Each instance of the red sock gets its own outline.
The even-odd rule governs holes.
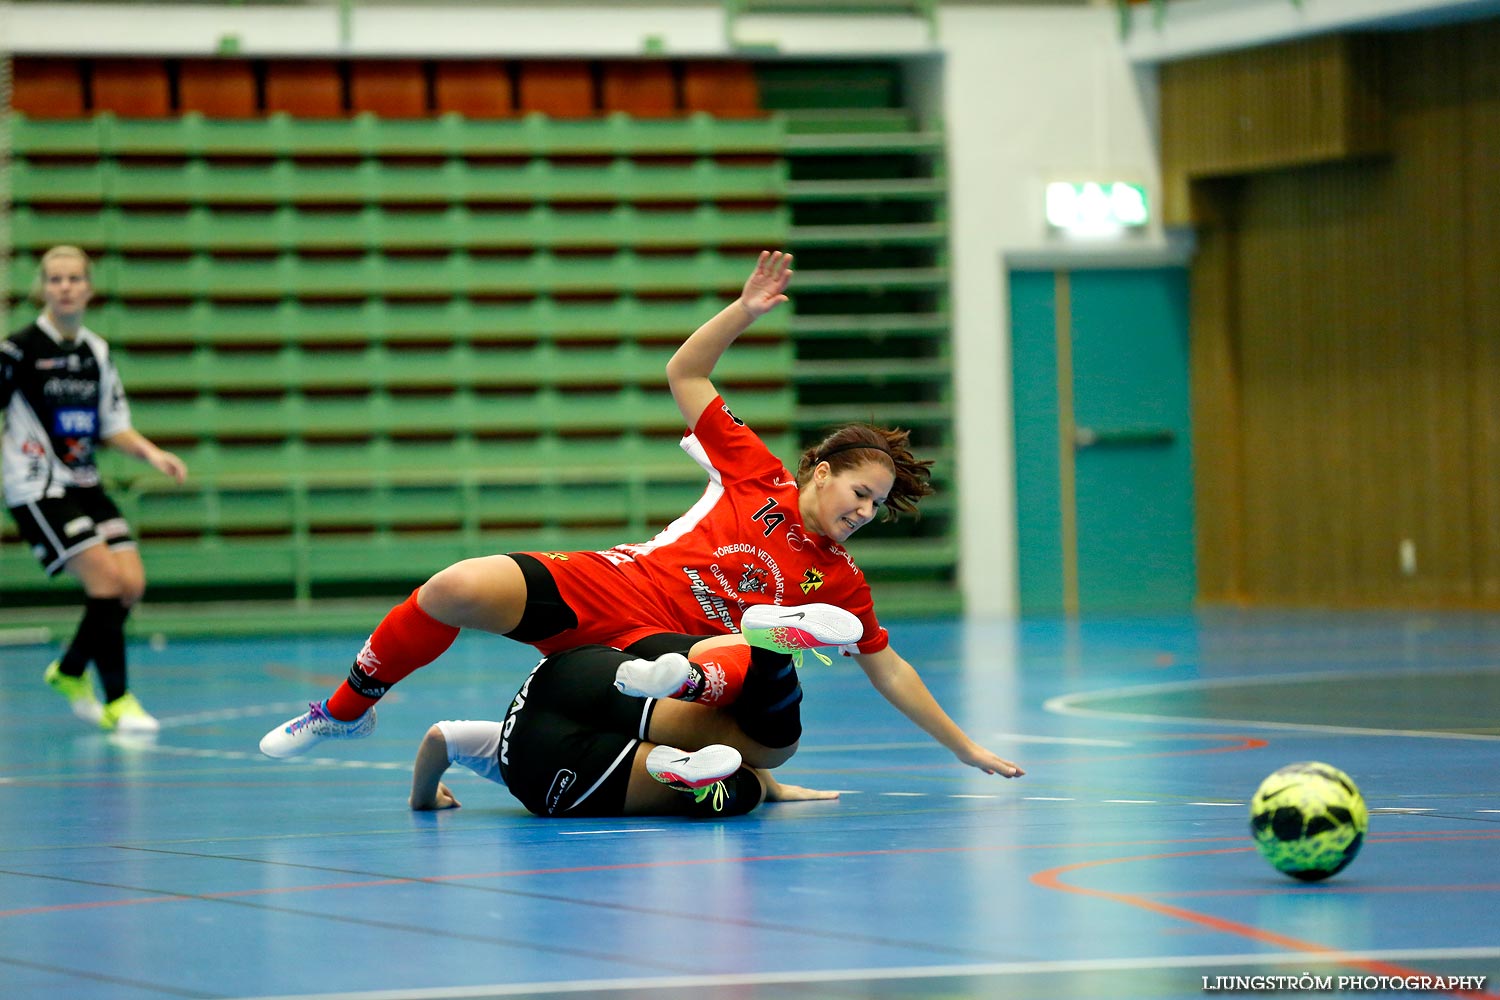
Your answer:
[[[350,676],[327,701],[327,711],[333,718],[348,721],[358,718],[392,686],[412,672],[434,660],[450,647],[460,630],[438,621],[419,608],[416,590],[405,601],[391,610],[372,633],[351,668]]]
[[[694,701],[697,705],[722,706],[734,702],[741,692],[751,660],[751,648],[746,644],[733,644],[714,648],[703,654],[695,655],[691,660],[703,670],[705,677],[704,689]]]

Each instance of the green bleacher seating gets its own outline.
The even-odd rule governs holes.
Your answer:
[[[702,493],[704,474],[674,446],[682,423],[665,390],[664,362],[679,342],[740,287],[752,249],[783,244],[788,226],[779,119],[721,121],[702,114],[650,122],[621,115],[564,121],[534,115],[510,119],[297,119],[278,113],[259,119],[15,119],[14,283],[28,283],[39,255],[56,242],[76,242],[95,254],[98,299],[88,321],[110,340],[141,429],[188,460],[192,478],[181,486],[106,452],[105,476],[144,539],[155,587],[281,587],[302,598],[356,584],[421,578],[447,562],[478,552],[518,548],[599,546],[649,537]],[[788,317],[761,323],[719,370],[737,405],[786,454],[795,451]],[[10,544],[0,549],[7,594],[53,589]],[[11,327],[30,321],[35,306],[16,303]]]
[[[12,240],[18,249],[39,253],[54,244],[61,232],[80,245],[127,253],[201,250],[215,253],[362,250],[404,251],[743,247],[765,245],[785,235],[789,218],[783,206],[726,209],[710,203],[695,206],[643,209],[629,204],[558,210],[548,204],[510,210],[461,206],[387,211],[375,205],[307,214],[290,205],[240,210],[201,206],[177,209],[109,207],[98,211],[20,206],[12,216]]]
[[[493,342],[545,340],[574,341],[626,339],[680,341],[724,302],[721,297],[646,299],[622,297],[607,301],[562,300],[541,296],[518,302],[475,302],[461,297],[439,302],[370,300],[342,302],[213,302],[203,299],[169,305],[104,301],[90,308],[89,323],[110,341],[116,351],[198,343],[227,347],[283,343],[318,344]],[[785,335],[793,319],[780,310],[758,323],[741,342]],[[13,307],[10,328],[17,328],[34,319],[36,307],[23,301]]]
[[[13,197],[23,203],[86,205],[160,205],[177,204],[346,206],[368,204],[502,204],[622,202],[644,204],[701,201],[778,201],[785,195],[786,182],[777,164],[718,163],[708,158],[681,164],[615,160],[603,165],[534,160],[516,164],[470,163],[455,159],[436,166],[365,160],[353,165],[301,164],[282,159],[262,165],[224,164],[201,160],[165,164],[113,161],[91,165],[29,161],[16,163],[12,175]]]
[[[784,208],[724,210],[712,205],[683,209],[640,210],[628,204],[593,210],[559,211],[544,205],[516,211],[472,209],[462,207],[386,212],[377,207],[308,215],[288,206],[259,211],[216,210],[200,206],[178,211],[107,209],[97,212],[19,208],[12,218],[12,238],[17,248],[42,250],[54,243],[59,232],[67,232],[79,243],[129,252],[201,250],[216,252],[324,251],[379,248],[389,251],[469,249],[532,249],[673,248],[753,245],[784,234],[787,226]]]
[[[943,167],[944,137],[939,126],[923,122],[905,105],[900,71],[892,62],[854,61],[842,64],[782,62],[762,68],[763,103],[786,120],[787,200],[793,218],[788,246],[798,255],[797,308],[790,331],[798,352],[792,378],[799,399],[794,424],[803,441],[816,439],[831,425],[853,420],[870,420],[911,428],[916,451],[939,461],[933,472],[939,493],[922,502],[922,519],[868,527],[854,546],[857,558],[870,575],[878,595],[893,589],[910,610],[952,610],[960,606],[956,576],[958,556],[952,465],[951,356],[949,350],[946,184]]]
[[[688,255],[642,254],[624,250],[605,255],[556,255],[544,250],[525,255],[485,256],[459,251],[440,256],[400,257],[370,252],[356,257],[304,257],[289,253],[270,257],[228,258],[199,253],[178,260],[106,256],[95,262],[95,281],[100,287],[126,290],[134,297],[157,299],[234,299],[430,297],[436,293],[475,296],[605,293],[647,295],[731,293],[744,282],[746,253],[729,255],[707,250]],[[29,253],[12,261],[12,281],[23,287],[35,271],[36,262]]]
[[[147,156],[287,158],[474,157],[684,156],[749,155],[781,156],[784,137],[782,123],[778,118],[726,119],[699,112],[672,119],[641,119],[620,113],[585,119],[561,120],[533,114],[513,119],[471,119],[452,114],[413,120],[385,120],[366,113],[339,119],[297,119],[280,112],[257,119],[209,119],[195,113],[162,120],[130,120],[106,114],[84,119],[40,119],[17,113],[13,120],[13,151],[20,158],[72,156]]]
[[[187,459],[193,476],[182,486],[106,452],[106,478],[144,538],[152,586],[213,596],[247,587],[311,598],[359,587],[415,583],[453,560],[496,550],[596,548],[649,537],[699,497],[704,475],[675,445],[681,421],[664,389],[664,359],[738,288],[753,249],[787,245],[799,254],[795,307],[762,320],[722,362],[718,378],[735,407],[787,462],[832,424],[869,418],[912,428],[944,491],[925,502],[922,521],[871,526],[855,554],[872,576],[910,585],[923,610],[957,608],[942,133],[901,106],[900,73],[887,61],[811,65],[782,60],[755,69],[688,63],[680,70],[685,114],[551,118],[494,104],[470,119],[454,113],[397,119],[341,112],[337,76],[314,64],[321,118],[260,109],[261,117],[42,117],[23,108],[13,118],[13,286],[29,284],[38,254],[59,241],[80,244],[96,256],[98,293],[88,323],[109,339],[130,391],[137,427]],[[0,599],[73,587],[42,578],[7,524],[0,552]],[[17,302],[10,328],[30,322],[36,307]]]
[[[155,395],[188,391],[212,394],[320,389],[371,389],[522,388],[538,386],[601,386],[624,385],[666,386],[664,367],[673,349],[668,345],[649,347],[629,342],[566,350],[546,341],[521,347],[477,348],[462,344],[433,349],[391,350],[378,344],[355,351],[309,351],[288,347],[270,352],[237,352],[230,358],[205,346],[182,352],[137,353],[121,361],[122,374],[134,393]],[[723,382],[786,380],[792,373],[791,347],[787,342],[751,342],[724,359],[717,373]]]

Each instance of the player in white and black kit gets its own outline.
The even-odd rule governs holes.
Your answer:
[[[77,247],[57,246],[44,253],[32,293],[44,306],[37,320],[0,342],[0,410],[5,420],[0,444],[5,502],[20,532],[49,576],[65,571],[79,580],[86,596],[83,618],[65,654],[46,669],[45,682],[67,698],[76,716],[110,731],[155,732],[160,725],[128,690],[124,622],[145,588],[145,573],[130,526],[101,487],[94,452],[103,443],[143,461],[180,483],[187,477],[186,464],[132,428],[126,395],[103,339],[83,325],[84,313],[93,294],[90,259]],[[85,674],[89,663],[94,662],[105,695],[101,704]]]
[[[837,793],[779,783],[768,771],[794,754],[801,733],[799,681],[790,654],[749,647],[740,636],[697,637],[660,633],[625,650],[594,644],[557,652],[541,660],[512,699],[503,721],[455,720],[436,723],[428,731],[416,755],[409,805],[418,810],[454,808],[460,804],[441,778],[453,763],[506,787],[532,813],[545,819],[636,815],[678,815],[701,818],[726,818],[750,812],[763,801],[800,801],[837,798]],[[702,687],[682,680],[714,673],[726,659],[745,660],[746,682],[730,704],[697,704]]]

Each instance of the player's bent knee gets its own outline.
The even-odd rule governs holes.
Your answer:
[[[729,707],[729,711],[749,739],[754,741],[771,752],[784,751],[783,761],[791,756],[802,734],[800,715],[800,688],[797,700],[786,706],[769,711],[758,711],[738,703]]]
[[[126,604],[126,581],[117,573],[110,569],[97,569],[80,578],[87,597],[95,599],[117,599]]]
[[[471,628],[502,634],[514,628],[524,610],[526,594],[523,578],[508,557],[486,557],[461,561],[438,572],[418,590],[418,604],[424,612],[441,623],[461,628]]]
[[[750,766],[769,770],[780,766],[790,760],[798,748],[799,741],[795,741],[788,746],[775,748],[758,745],[742,749],[742,756],[745,763]]]

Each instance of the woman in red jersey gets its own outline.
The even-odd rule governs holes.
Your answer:
[[[667,363],[668,385],[690,431],[681,445],[707,472],[710,485],[694,506],[647,543],[621,545],[602,552],[539,552],[502,554],[461,561],[437,573],[383,619],[356,659],[347,679],[328,700],[266,735],[260,749],[271,757],[301,755],[323,739],[363,736],[374,728],[373,704],[398,680],[441,655],[463,628],[481,629],[531,644],[546,654],[595,643],[647,654],[654,635],[744,633],[750,645],[776,649],[837,645],[848,648],[882,696],[966,764],[1009,778],[1023,770],[974,742],[940,707],[911,665],[893,650],[875,615],[868,583],[842,543],[886,508],[887,516],[912,511],[930,490],[927,462],[912,457],[906,432],[859,424],[843,427],[803,453],[794,476],[727,407],[710,379],[721,355],[757,319],[784,302],[792,273],[790,254],[762,252],[740,296],[692,334]],[[726,703],[736,695],[735,678],[709,678],[704,704]]]

